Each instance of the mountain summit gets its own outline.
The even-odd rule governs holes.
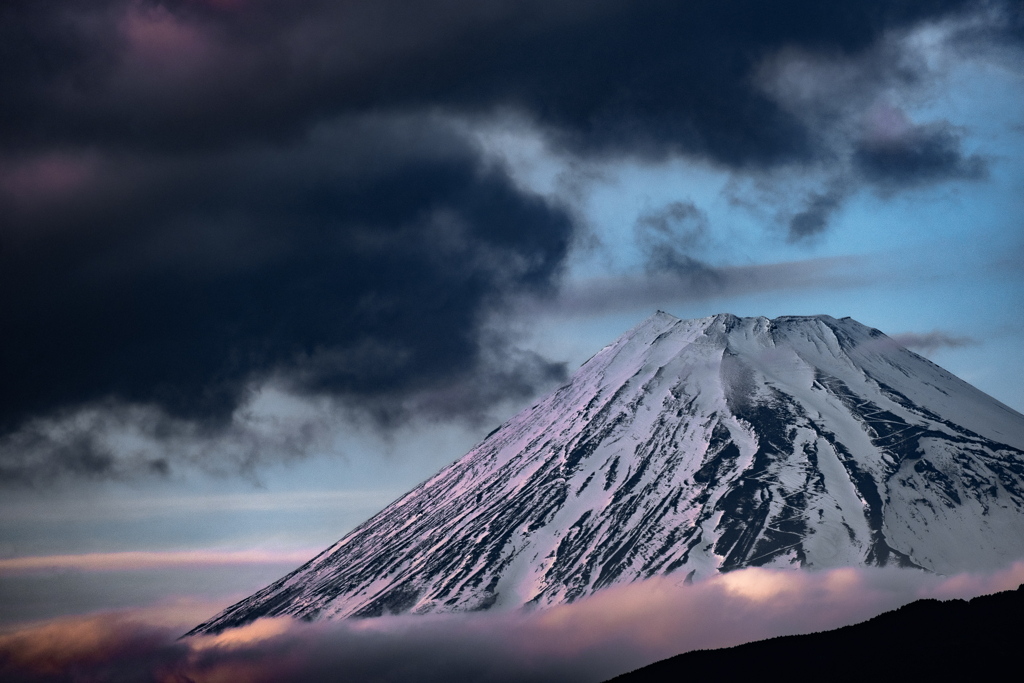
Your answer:
[[[915,567],[940,573],[997,568],[1024,555],[1024,417],[882,334],[851,319],[823,316],[742,319],[729,314],[684,321],[660,311],[597,353],[563,386],[496,429],[469,453],[383,510],[305,565],[193,630],[193,634],[219,631],[263,616],[290,615],[306,619],[543,606],[572,601],[606,586],[671,573],[687,581],[746,566],[825,568],[862,565]]]

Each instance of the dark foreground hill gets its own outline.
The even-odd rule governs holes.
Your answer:
[[[779,637],[723,649],[694,651],[676,656],[611,679],[615,683],[653,683],[714,680],[816,679],[826,681],[931,681],[950,680],[977,681],[1020,680],[1024,670],[1024,584],[1016,590],[966,600],[920,600],[857,625],[814,634]]]

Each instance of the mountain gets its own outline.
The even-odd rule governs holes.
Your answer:
[[[728,314],[683,321],[660,311],[597,353],[565,385],[499,427],[469,453],[386,508],[299,569],[191,631],[214,632],[264,616],[287,615],[311,619],[543,606],[572,601],[606,586],[671,573],[687,581],[746,566],[825,568],[856,565],[899,565],[943,573],[996,568],[1024,555],[1024,417],[882,334],[851,319],[828,317],[739,318]]]
[[[860,682],[866,679],[878,681],[937,680],[996,680],[1013,676],[1012,671],[1020,669],[1019,643],[1024,632],[1019,618],[1024,611],[1024,585],[1015,590],[964,600],[920,600],[862,623],[820,633],[780,637],[722,649],[694,651],[664,660],[612,679],[606,683],[663,683],[725,677],[736,680],[756,680],[764,677],[767,662],[787,667],[794,673],[824,674],[832,681]]]

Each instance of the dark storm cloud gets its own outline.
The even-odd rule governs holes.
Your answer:
[[[935,183],[950,180],[977,180],[987,177],[987,160],[977,155],[965,156],[961,149],[961,138],[947,122],[938,122],[926,125],[903,125],[896,131],[883,130],[859,142],[854,152],[854,164],[867,180],[885,193],[911,186]],[[878,128],[888,125],[882,122]]]
[[[482,322],[509,296],[551,290],[577,230],[568,210],[517,188],[503,170],[438,121],[440,116],[485,117],[509,110],[523,115],[563,152],[659,159],[682,153],[740,170],[817,160],[824,153],[819,134],[755,83],[755,70],[765,57],[789,46],[856,56],[892,30],[969,7],[965,2],[864,1],[853,6],[808,2],[615,0],[437,1],[112,0],[90,3],[14,0],[0,7],[0,300],[5,329],[0,356],[0,430],[96,401],[156,406],[173,419],[224,426],[255,384],[271,377],[297,392],[375,400],[420,395],[449,396],[452,412],[502,398],[502,391],[473,392],[472,377],[495,377],[515,395],[560,373],[557,365],[525,356],[496,370],[483,367],[488,356],[515,356],[510,344],[484,350]],[[915,173],[949,178],[950,132],[932,132],[899,158],[869,157],[862,168],[888,183]],[[81,448],[67,462],[86,471],[104,471],[103,455]],[[819,207],[796,232],[817,230],[825,208]]]
[[[572,150],[662,156],[679,152],[698,154],[729,165],[762,165],[814,156],[813,142],[802,123],[752,85],[752,70],[770,52],[792,45],[851,54],[867,48],[887,30],[961,9],[967,2],[864,1],[853,6],[792,0],[765,4],[756,0],[677,2],[665,0],[582,2],[498,1],[345,2],[251,0],[244,2],[104,2],[84,6],[24,0],[5,4],[4,16],[5,97],[0,116],[7,148],[57,144],[106,144],[169,148],[218,146],[245,139],[296,135],[325,114],[372,109],[440,106],[484,112],[500,106],[522,109],[552,131],[553,138]]]
[[[515,188],[501,168],[484,165],[467,145],[438,126],[351,122],[324,129],[291,147],[165,157],[107,156],[86,167],[60,201],[37,201],[27,193],[5,193],[2,206],[7,219],[0,256],[0,288],[4,293],[5,334],[0,405],[6,428],[32,414],[109,397],[159,405],[172,416],[223,422],[243,399],[251,382],[279,373],[296,391],[370,396],[409,391],[461,378],[478,360],[477,332],[483,313],[509,291],[544,291],[557,273],[572,234],[572,221],[563,210]]]

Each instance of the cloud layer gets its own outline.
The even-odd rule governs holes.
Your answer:
[[[248,0],[240,3],[169,2],[158,3],[109,0],[84,7],[66,7],[54,2],[15,2],[5,12],[8,97],[2,111],[7,149],[82,143],[164,149],[224,147],[238,140],[297,136],[323,116],[380,108],[397,109],[441,106],[481,113],[498,106],[525,110],[569,148],[592,152],[637,154],[658,157],[677,152],[700,154],[727,164],[766,164],[813,155],[813,144],[800,120],[750,85],[750,75],[758,61],[779,48],[795,45],[822,52],[859,53],[874,44],[886,31],[949,15],[974,5],[962,1],[890,3],[872,0],[847,9],[800,0],[764,4],[753,0],[677,3],[665,0],[524,2],[452,0],[440,6],[432,2],[350,2]]]
[[[946,121],[911,121],[899,104],[886,104],[884,88],[929,78],[903,38],[916,27],[974,16],[979,5],[965,1],[861,2],[850,8],[800,0],[677,3],[666,0],[433,1],[115,0],[73,5],[52,0],[14,0],[0,11],[0,313],[9,332],[0,343],[0,434],[34,434],[38,425],[90,410],[144,411],[173,432],[230,430],[254,392],[272,382],[300,396],[329,396],[368,405],[384,423],[416,410],[470,418],[503,399],[525,397],[563,376],[561,365],[520,350],[506,336],[487,327],[509,300],[555,293],[582,225],[569,203],[522,188],[466,131],[511,113],[540,134],[551,151],[578,160],[662,160],[682,155],[737,174],[807,173],[826,183],[785,216],[793,242],[819,234],[852,191],[869,186],[884,194],[939,182],[983,178],[987,161],[963,150],[962,131]],[[679,202],[641,225],[654,279],[679,270],[711,283],[717,277],[687,252],[707,223]],[[82,441],[51,461],[68,471],[103,472],[111,454]],[[1016,16],[996,6],[970,31],[953,32],[963,43],[997,31],[1005,41],[1018,40]]]
[[[580,602],[534,613],[401,617],[310,624],[284,619],[265,620],[218,635],[175,640],[182,627],[158,612],[119,613],[55,621],[0,635],[0,674],[11,681],[102,680],[108,681],[335,680],[341,671],[349,678],[370,683],[398,681],[598,681],[690,649],[722,647],[779,635],[812,632],[861,621],[921,597],[962,598],[1016,587],[1024,578],[1024,564],[1019,564],[991,575],[963,575],[945,578],[898,570],[843,569],[814,573],[745,568],[689,587],[664,578],[606,590]]]

